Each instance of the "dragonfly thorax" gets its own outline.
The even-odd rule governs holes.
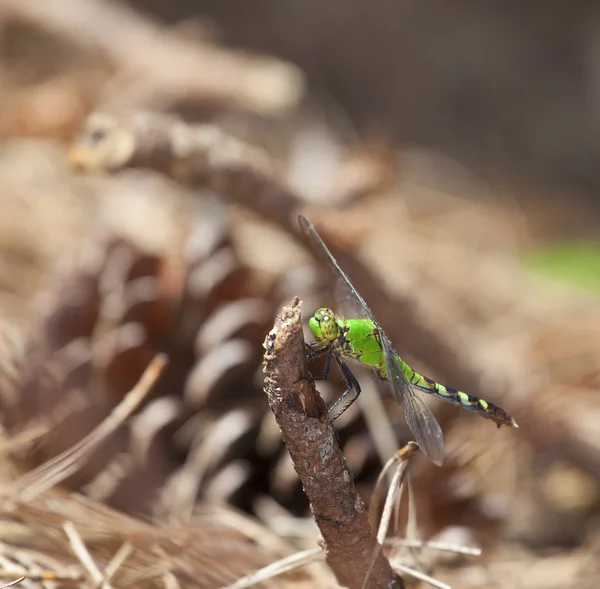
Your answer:
[[[316,339],[320,341],[326,341],[331,342],[337,339],[340,334],[340,330],[339,321],[335,314],[330,309],[322,308],[317,310],[313,316],[309,320],[309,325]]]

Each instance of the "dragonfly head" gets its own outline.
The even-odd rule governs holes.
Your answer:
[[[334,341],[339,335],[339,327],[337,319],[334,313],[330,309],[322,308],[316,311],[309,321],[309,325],[316,339],[320,341]]]

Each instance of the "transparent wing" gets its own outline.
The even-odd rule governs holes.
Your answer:
[[[444,460],[444,444],[443,433],[439,424],[431,411],[416,394],[411,388],[409,395],[405,395],[403,404],[406,421],[415,437],[416,441],[420,448],[436,465],[441,466]]]
[[[420,448],[436,465],[440,466],[444,459],[444,444],[443,433],[439,424],[431,411],[419,397],[406,377],[398,360],[398,356],[391,344],[384,334],[380,334],[387,373],[393,390],[394,397],[397,403],[403,406],[406,421]]]
[[[379,325],[374,315],[362,297],[351,283],[348,277],[341,268],[321,238],[313,225],[303,216],[299,216],[299,224],[315,251],[332,272],[336,280],[335,291],[335,295],[341,310],[347,317],[358,318],[366,318],[372,320],[378,327]]]

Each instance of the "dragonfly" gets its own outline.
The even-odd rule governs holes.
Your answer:
[[[421,450],[439,467],[444,461],[444,444],[443,433],[439,424],[431,411],[419,396],[419,391],[458,405],[496,423],[498,427],[502,425],[517,428],[517,423],[506,411],[490,402],[437,382],[415,371],[398,354],[373,313],[339,265],[312,224],[301,214],[298,219],[301,229],[315,251],[336,279],[336,298],[346,318],[336,314],[329,308],[319,308],[309,320],[309,326],[316,340],[307,344],[307,360],[327,354],[324,373],[319,380],[327,379],[333,360],[337,364],[344,380],[346,389],[328,411],[332,412],[341,405],[341,409],[332,417],[332,422],[346,411],[360,395],[361,388],[347,361],[355,361],[374,370],[379,378],[390,383],[396,403],[403,408],[405,419]]]

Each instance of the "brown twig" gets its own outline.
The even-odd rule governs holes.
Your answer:
[[[96,50],[103,54],[116,69],[117,75],[104,101],[120,108],[139,106],[159,108],[178,101],[202,102],[221,106],[243,108],[266,114],[277,114],[294,106],[304,91],[301,73],[292,65],[276,59],[264,57],[252,57],[190,39],[167,29],[122,4],[97,0],[55,0],[51,3],[35,0],[27,2],[6,0],[0,4],[0,18],[28,23],[54,33],[80,47]]]
[[[153,113],[139,113],[119,118],[95,113],[89,118],[71,147],[70,160],[75,167],[90,171],[118,171],[125,168],[145,168],[157,170],[181,182],[197,186],[207,186],[221,195],[253,210],[276,223],[293,235],[299,235],[296,217],[306,201],[279,178],[268,154],[262,150],[233,138],[212,125],[189,125],[175,118]],[[331,242],[331,249],[343,268],[359,286],[363,296],[372,306],[385,325],[389,336],[400,349],[407,349],[416,357],[435,367],[448,383],[478,394],[480,380],[470,358],[424,319],[417,309],[414,292],[407,292],[392,296],[382,288],[381,282],[354,254],[342,251]],[[488,389],[485,396],[495,398]]]
[[[300,300],[294,299],[290,305],[282,310],[264,344],[266,350],[264,362],[265,391],[282,433],[283,438],[310,502],[313,515],[323,537],[327,562],[341,585],[353,588],[361,587],[373,554],[377,550],[378,554],[366,587],[403,587],[403,583],[393,572],[387,560],[379,550],[377,541],[364,506],[356,491],[352,475],[348,469],[340,449],[335,431],[328,419],[326,406],[311,382],[302,378],[307,374],[300,314]]]
[[[296,231],[295,213],[304,202],[278,178],[269,156],[265,151],[237,140],[213,125],[189,125],[175,117],[145,112],[121,117],[100,113],[90,115],[70,150],[70,160],[74,167],[85,170],[115,172],[125,168],[145,168],[157,170],[185,184],[210,187],[222,195],[255,210],[271,219],[292,233]]]

